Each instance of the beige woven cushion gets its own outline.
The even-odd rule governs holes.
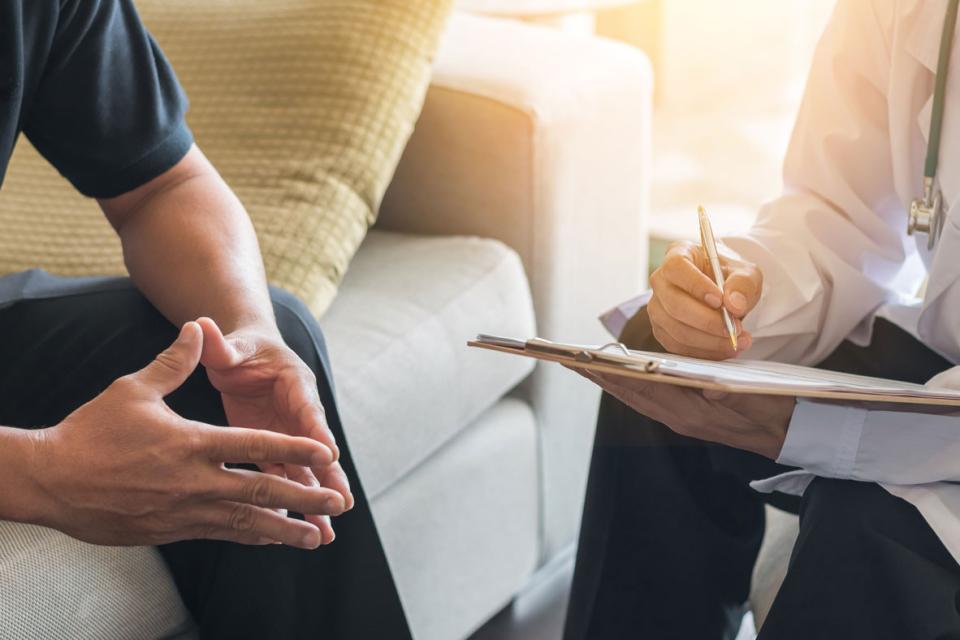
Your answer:
[[[200,146],[245,203],[256,225],[271,282],[300,295],[318,316],[326,309],[347,266],[374,218],[419,113],[430,76],[430,63],[452,2],[448,0],[143,0],[137,3],[143,18],[172,62],[192,102],[188,120]],[[23,139],[15,151],[0,199],[0,274],[41,267],[63,275],[124,274],[119,244],[94,203],[81,198]]]

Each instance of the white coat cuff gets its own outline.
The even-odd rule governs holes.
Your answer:
[[[798,399],[789,426],[784,445],[777,462],[789,466],[798,467],[820,476],[840,478],[853,478],[858,450],[868,411],[863,408]]]

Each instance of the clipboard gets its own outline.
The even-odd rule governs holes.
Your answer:
[[[952,407],[960,407],[960,391],[927,388],[913,383],[834,372],[807,367],[762,361],[738,360],[717,362],[672,355],[630,350],[620,343],[592,346],[559,343],[537,338],[526,340],[486,335],[481,335],[466,344],[471,347],[561,364],[572,369],[580,369],[696,389],[705,389],[741,394],[774,395],[854,402],[871,402]]]

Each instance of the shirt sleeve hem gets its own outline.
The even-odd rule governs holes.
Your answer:
[[[108,175],[102,173],[72,180],[75,187],[86,196],[98,199],[113,198],[127,193],[149,182],[172,168],[183,159],[194,144],[194,137],[186,122],[182,122],[158,145],[149,150],[146,154],[130,164]]]
[[[783,448],[777,462],[789,466],[798,467],[819,475],[838,478],[852,478],[855,472],[857,453],[868,411],[858,407],[829,404],[799,399],[793,413]]]

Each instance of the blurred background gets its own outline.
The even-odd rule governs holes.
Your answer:
[[[464,0],[460,5],[472,11],[513,17],[571,31],[580,31],[627,42],[643,50],[653,63],[655,72],[654,169],[650,224],[651,262],[655,265],[671,240],[696,237],[696,205],[704,203],[720,233],[733,233],[749,226],[760,204],[778,195],[782,187],[781,165],[816,43],[836,0],[733,0],[722,2],[703,0]]]
[[[663,242],[695,234],[696,206],[699,202],[709,206],[715,225],[725,234],[747,228],[760,204],[778,195],[781,189],[781,165],[803,89],[813,50],[835,0],[737,0],[713,3],[702,0],[649,0],[601,13],[596,25],[599,34],[630,42],[643,49],[654,63],[656,74],[653,204],[650,225],[654,260],[662,250]]]

